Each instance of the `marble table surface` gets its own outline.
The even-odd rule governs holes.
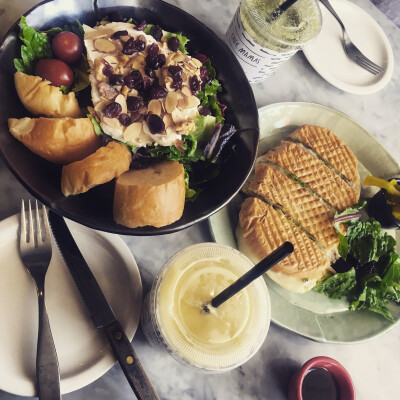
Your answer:
[[[202,375],[187,369],[174,361],[168,354],[157,351],[148,344],[139,328],[133,340],[133,344],[142,363],[162,399],[197,400],[253,400],[257,399],[280,400],[286,399],[287,383],[294,371],[310,358],[319,355],[334,357],[347,368],[355,384],[357,399],[364,400],[394,399],[400,397],[400,363],[397,358],[400,353],[400,328],[397,327],[375,339],[365,343],[349,345],[325,344],[313,342],[272,324],[266,340],[259,352],[243,366],[231,372],[220,375]],[[354,2],[370,14],[384,30],[392,46],[395,58],[395,70],[390,83],[378,93],[363,96],[346,93],[334,87],[320,77],[309,64],[302,53],[298,53],[271,77],[264,81],[253,85],[256,100],[259,107],[277,102],[294,101],[314,102],[334,108],[347,114],[374,135],[400,164],[400,29],[369,0],[354,0]],[[165,236],[145,237],[122,237],[139,263],[145,293],[151,284],[152,280],[168,257],[180,249],[192,244],[211,240],[208,224],[204,222],[180,232]],[[173,4],[184,9],[209,26],[218,35],[223,37],[238,4],[238,0],[205,0],[201,1],[169,0]],[[119,367],[115,365],[103,377],[81,389],[63,396],[64,400],[102,400],[135,398]],[[30,196],[0,160],[0,220],[19,212],[20,199]],[[0,0],[0,32],[2,36],[18,17],[38,2],[34,0]],[[19,397],[0,391],[0,400],[15,400]]]

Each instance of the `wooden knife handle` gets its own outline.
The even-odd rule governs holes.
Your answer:
[[[159,397],[141,365],[141,364],[133,349],[133,348],[120,323],[117,321],[104,328],[105,332],[112,347],[115,355],[124,373],[138,400],[159,400]]]

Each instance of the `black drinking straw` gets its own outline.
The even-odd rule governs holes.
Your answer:
[[[274,266],[283,259],[293,252],[294,250],[293,244],[289,242],[285,242],[260,262],[239,278],[233,283],[211,300],[210,304],[215,308],[219,307],[223,303],[229,299],[241,290]],[[203,308],[204,311],[209,312],[209,307],[206,303]]]
[[[291,6],[299,0],[286,0],[271,13],[268,16],[267,14],[266,20],[269,24],[270,23],[276,19],[283,13]]]

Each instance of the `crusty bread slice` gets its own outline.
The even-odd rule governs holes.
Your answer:
[[[20,99],[25,108],[33,114],[38,115],[42,115],[50,117],[69,117],[76,118],[81,116],[81,112],[75,96],[75,93],[63,94],[58,87],[52,86],[50,82],[39,77],[28,75],[18,71],[14,74],[14,79],[17,92]]]
[[[327,201],[338,210],[341,211],[358,202],[359,197],[359,193],[342,180],[338,175],[318,159],[302,148],[291,142],[283,141],[275,148],[262,157],[281,166],[293,174],[308,185],[319,196]]]
[[[64,164],[74,162],[82,159],[95,152],[100,147],[100,142],[94,130],[93,123],[87,118],[80,118],[76,119],[70,118],[40,118],[36,119],[26,118],[18,119],[10,118],[8,121],[9,130],[14,137],[20,141],[33,152],[41,157],[46,159],[51,162]]]
[[[353,186],[356,191],[360,191],[360,179],[357,168],[358,161],[351,149],[337,136],[330,130],[319,126],[309,125],[303,125],[290,134],[288,138],[297,140],[307,147],[311,148],[319,156],[328,163],[348,180]]]
[[[65,196],[74,195],[85,192],[93,187],[110,181],[129,169],[132,157],[132,153],[128,146],[121,143],[113,142],[109,142],[107,146],[99,148],[96,152],[82,160],[63,166],[61,182],[61,190]]]
[[[164,161],[141,170],[131,170],[121,175],[116,182],[114,197],[114,220],[119,224],[134,228],[144,226],[162,227],[170,224],[181,218],[183,212],[185,201],[185,186],[183,165],[174,161]]]
[[[268,275],[279,284],[291,291],[300,292],[310,290],[316,283],[331,271],[330,263],[323,251],[298,228],[287,220],[283,214],[259,199],[250,197],[243,202],[239,214],[239,222],[242,235],[246,245],[238,248],[246,253],[245,246],[251,252],[250,256],[254,261],[263,259],[275,249],[286,241],[290,241],[294,247],[294,252],[280,262],[269,271]]]
[[[313,196],[305,189],[288,177],[275,169],[269,165],[260,163],[256,166],[254,179],[250,183],[249,189],[254,192],[267,198],[272,204],[281,206],[286,213],[295,220],[319,242],[327,252],[329,258],[334,261],[336,257],[338,242],[338,236],[336,231],[333,226],[333,222],[334,212],[324,204]]]

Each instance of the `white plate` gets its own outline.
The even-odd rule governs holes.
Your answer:
[[[331,13],[320,3],[323,21],[321,31],[315,40],[303,49],[304,54],[315,70],[327,81],[338,88],[354,94],[370,94],[381,90],[390,80],[393,72],[394,64],[393,54],[390,43],[382,29],[370,15],[352,2],[345,0],[330,0],[333,7],[342,20],[351,39],[358,48],[372,61],[384,68],[384,72],[376,76],[370,73],[347,58],[343,49],[341,27]]]
[[[322,342],[345,343],[352,343],[365,341],[383,333],[397,325],[400,320],[400,307],[391,303],[389,307],[396,322],[391,323],[375,313],[362,311],[352,312],[347,311],[347,304],[341,300],[331,300],[325,296],[314,292],[307,293],[303,295],[289,292],[285,290],[266,277],[271,299],[271,320],[276,324],[311,339]],[[347,143],[358,158],[360,166],[359,171],[362,179],[368,171],[374,175],[384,177],[400,176],[400,168],[395,161],[377,141],[373,136],[346,115],[330,108],[310,103],[277,103],[259,109],[260,127],[260,136],[259,155],[278,144],[281,139],[300,125],[307,124],[323,126],[330,129]],[[237,248],[235,233],[238,217],[238,208],[243,199],[239,194],[225,207],[209,219],[212,233],[216,242],[224,244]],[[363,188],[361,196],[365,198],[371,197],[375,190],[371,188]],[[400,245],[400,229],[396,233],[396,242]]]
[[[34,282],[20,260],[17,239],[19,215],[15,215],[0,222],[0,314],[1,318],[0,341],[0,389],[21,396],[35,396],[35,368],[38,318],[37,296]],[[79,389],[100,377],[115,363],[115,358],[104,334],[95,328],[56,245],[53,240],[53,254],[46,278],[46,305],[59,361],[61,378],[61,390],[63,394]],[[138,267],[129,249],[117,235],[92,230],[71,221],[66,221],[80,249],[117,317],[123,326],[131,341],[138,326],[142,300],[142,286]]]

